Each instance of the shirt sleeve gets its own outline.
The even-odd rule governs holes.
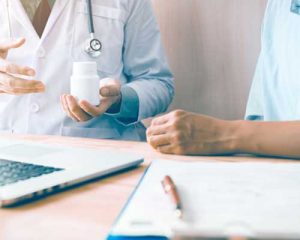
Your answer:
[[[137,94],[135,90],[130,87],[125,85],[121,88],[121,92],[122,98],[120,109],[118,113],[110,114],[112,113],[106,113],[106,114],[115,118],[122,123],[127,125],[133,123],[137,122],[139,113],[139,99]]]
[[[150,0],[140,0],[138,1],[128,1],[129,15],[124,29],[125,33],[124,46],[123,52],[124,72],[128,80],[128,82],[123,89],[122,96],[122,104],[119,116],[115,116],[119,119],[131,119],[131,122],[125,121],[126,125],[147,118],[154,116],[167,110],[174,96],[174,87],[173,76],[170,71],[162,45],[159,28],[154,15]]]
[[[263,60],[263,54],[261,53],[258,61],[253,81],[248,100],[245,118],[247,120],[253,120],[260,121],[264,119],[263,109],[262,102],[263,104],[262,93],[262,80]]]
[[[261,52],[259,56],[251,88],[248,100],[246,112],[245,117],[246,120],[261,121],[265,120],[264,119],[264,107],[263,90],[264,72],[264,68],[265,56],[264,58],[265,49],[264,44],[268,44],[268,42],[265,36],[265,32],[268,27],[268,14],[270,6],[270,0],[267,5],[263,22],[261,32]]]

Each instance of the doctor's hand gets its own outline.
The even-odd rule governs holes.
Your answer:
[[[74,96],[66,94],[62,95],[60,99],[63,109],[67,114],[71,118],[75,121],[80,122],[84,122],[100,116],[107,112],[110,113],[115,113],[119,112],[121,103],[121,85],[119,81],[113,79],[109,79],[111,80],[104,83],[100,83],[100,88],[99,93],[100,103],[98,106],[94,106],[88,102],[84,100],[78,101]]]
[[[16,40],[1,42],[0,40],[0,93],[4,93],[8,94],[17,95],[42,92],[45,90],[45,86],[41,81],[24,79],[22,76],[27,77],[34,77],[35,73],[34,69],[25,66],[21,66],[11,63],[6,60],[8,53],[11,49],[15,49],[21,47],[25,42],[25,38],[21,38]],[[16,75],[21,76],[17,77]]]
[[[161,153],[184,155],[205,155],[230,154],[237,151],[236,146],[238,123],[235,121],[225,121],[207,116],[186,112],[181,110],[177,110],[163,116],[157,118],[152,121],[151,125],[147,130],[147,139],[150,145]]]

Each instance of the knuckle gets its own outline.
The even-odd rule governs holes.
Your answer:
[[[156,118],[152,120],[151,125],[152,126],[154,126],[158,124],[158,118]]]
[[[180,124],[181,124],[179,120],[178,119],[174,119],[170,122],[170,126],[169,126],[172,130],[176,131],[180,128]]]
[[[183,115],[182,110],[176,110],[174,113],[173,111],[172,120],[171,122],[173,127],[178,128],[179,128],[182,123],[182,118],[183,120],[184,114]]]
[[[185,112],[184,110],[179,109],[174,111],[173,112],[173,116],[177,118],[181,117]]]
[[[158,141],[156,139],[152,138],[151,140],[151,144],[153,147],[157,147],[158,145]]]

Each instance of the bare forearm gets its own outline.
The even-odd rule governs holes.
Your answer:
[[[288,122],[266,122],[236,121],[226,121],[199,114],[191,113],[181,110],[177,110],[153,120],[147,132],[148,142],[157,150],[164,153],[199,155],[232,154],[243,153],[247,153],[259,155],[295,158],[300,158],[300,121]]]
[[[236,151],[238,152],[247,153],[270,156],[289,157],[300,158],[300,121],[284,122],[260,122],[240,121],[236,121],[235,124],[238,130],[236,131],[240,137],[237,138]]]

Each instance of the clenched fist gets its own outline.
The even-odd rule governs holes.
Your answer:
[[[169,154],[188,155],[200,155],[223,154],[228,154],[236,151],[235,122],[233,121],[226,121],[206,116],[188,112],[181,110],[177,110],[153,120],[147,131],[147,138],[149,143],[157,150],[163,153]]]

